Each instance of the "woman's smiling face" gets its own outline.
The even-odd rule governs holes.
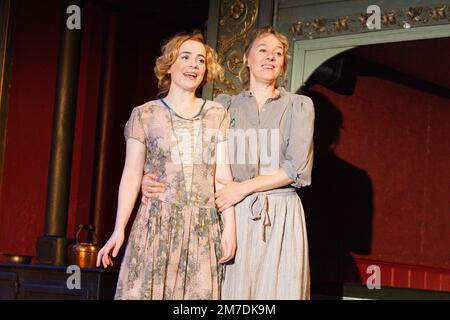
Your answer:
[[[262,81],[271,82],[276,80],[284,70],[283,68],[285,57],[285,51],[282,43],[274,34],[264,34],[255,40],[245,60],[250,72],[251,78],[252,76],[258,81]]]
[[[174,63],[172,65],[169,70],[171,77],[171,86],[175,85],[187,91],[195,91],[201,84],[206,72],[206,50],[204,45],[197,41],[191,40],[187,40],[180,46],[178,56]]]

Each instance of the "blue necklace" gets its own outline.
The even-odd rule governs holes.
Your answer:
[[[186,120],[191,120],[199,116],[202,111],[204,106],[205,106],[207,100],[203,99],[204,101],[201,107],[197,113],[197,114],[190,118],[186,118],[181,116],[172,108],[165,102],[163,98],[158,99],[160,100],[163,105],[174,113],[179,117]]]

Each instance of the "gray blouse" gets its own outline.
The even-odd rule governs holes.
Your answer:
[[[312,100],[306,96],[290,93],[283,88],[278,88],[279,94],[275,97],[267,100],[259,113],[255,98],[250,91],[244,91],[234,96],[223,94],[217,96],[215,100],[227,108],[231,116],[230,127],[228,135],[229,155],[233,177],[235,181],[242,181],[253,178],[260,174],[269,174],[281,167],[293,181],[292,186],[299,188],[310,184],[313,159],[314,108]]]

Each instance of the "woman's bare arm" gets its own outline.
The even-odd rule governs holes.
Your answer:
[[[236,232],[235,211],[233,206],[231,206],[222,212],[224,223],[224,229],[222,233],[222,256],[219,262],[224,263],[230,260],[234,257],[237,245],[236,242]],[[220,179],[228,180],[232,179],[232,175],[228,159],[227,141],[217,143],[217,156],[215,180],[215,184],[216,192],[225,186],[219,182]]]
[[[110,255],[111,251],[113,257],[117,256],[119,250],[123,244],[125,229],[132,212],[140,188],[140,184],[143,173],[143,169],[145,160],[145,145],[134,139],[128,139],[126,149],[126,158],[118,193],[118,202],[115,226],[113,233],[106,244],[102,247],[97,256],[97,266],[99,266],[102,261],[105,268],[109,265],[113,265]]]
[[[222,191],[217,191],[215,195],[217,207],[221,212],[239,202],[252,193],[270,190],[292,184],[293,180],[287,176],[284,170],[280,168],[271,174],[265,175],[260,175],[254,178],[240,182],[235,182],[230,179],[218,179],[225,187]]]

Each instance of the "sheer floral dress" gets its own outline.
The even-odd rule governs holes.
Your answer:
[[[148,205],[141,203],[130,234],[120,269],[115,299],[220,299],[222,269],[218,261],[221,255],[220,248],[221,222],[214,205],[214,185],[216,144],[226,138],[226,130],[229,125],[229,115],[225,108],[211,101],[206,101],[195,117],[187,119],[182,117],[160,100],[154,100],[133,109],[124,131],[126,139],[133,138],[144,144],[146,148],[146,157],[143,171],[153,173],[167,183],[166,190],[157,198],[148,199]]]

